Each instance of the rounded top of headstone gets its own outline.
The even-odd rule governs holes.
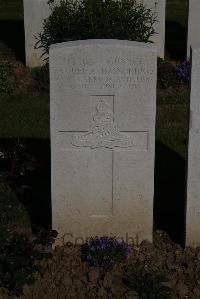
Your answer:
[[[65,48],[72,47],[92,46],[98,45],[101,46],[125,46],[146,49],[150,50],[157,53],[157,50],[155,45],[151,43],[138,42],[134,41],[125,40],[111,39],[90,39],[86,40],[80,40],[65,42],[54,44],[53,43],[50,47],[50,51],[52,50]]]

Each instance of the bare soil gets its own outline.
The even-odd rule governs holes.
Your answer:
[[[168,280],[165,284],[171,288],[173,292],[172,299],[185,298],[192,299],[196,299],[200,298],[200,248],[187,248],[183,249],[179,245],[172,243],[166,234],[160,232],[155,235],[153,244],[143,240],[140,246],[134,248],[130,257],[126,262],[116,265],[113,269],[109,271],[96,267],[89,267],[86,263],[81,261],[81,252],[79,246],[58,247],[53,253],[53,258],[46,261],[40,261],[41,271],[35,275],[36,280],[33,285],[24,287],[24,294],[20,299],[53,299],[82,298],[119,298],[126,299],[130,298],[135,299],[139,298],[134,290],[129,289],[123,282],[124,270],[127,268],[136,272],[142,269],[154,275],[163,273],[167,276]],[[0,289],[0,299],[17,298],[15,297],[9,297],[5,289]]]

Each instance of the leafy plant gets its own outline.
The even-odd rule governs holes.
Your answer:
[[[90,266],[98,266],[103,267],[106,269],[110,268],[117,262],[121,262],[125,260],[129,255],[131,251],[131,247],[123,241],[110,237],[104,236],[102,237],[97,237],[88,239],[84,245],[82,245],[82,257],[83,261],[87,261]]]
[[[144,42],[150,41],[152,36],[155,34],[154,25],[157,21],[157,17],[155,13],[144,5],[136,0],[83,0],[79,1],[67,0],[61,0],[58,4],[55,0],[50,0],[49,3],[51,11],[51,15],[44,22],[43,31],[38,36],[38,41],[35,47],[38,48],[42,48],[43,56],[48,55],[50,45],[56,43],[75,40],[86,39],[123,39]]]
[[[45,66],[39,67],[38,67],[31,69],[31,73],[34,80],[36,80],[38,86],[40,91],[49,91],[49,68],[48,64],[43,65]]]
[[[190,80],[191,66],[191,62],[190,60],[186,60],[180,63],[176,66],[176,70],[177,76],[181,83],[186,85],[189,84]]]
[[[9,62],[5,61],[6,62],[0,62],[0,95],[5,94],[7,94],[8,95],[12,93],[14,88],[14,82],[11,77],[11,64]]]
[[[23,288],[24,284],[30,284],[34,282],[33,273],[40,270],[39,265],[36,265],[36,260],[40,260],[44,258],[49,258],[52,256],[50,252],[40,251],[36,249],[35,245],[40,243],[38,239],[31,241],[28,240],[27,236],[12,231],[5,226],[1,226],[0,231],[0,286],[8,289],[10,295],[14,295],[21,296],[23,293]],[[38,240],[38,242],[35,241]]]
[[[17,199],[16,195],[12,189],[5,183],[1,182],[1,178],[0,181],[0,226],[5,225],[19,224],[24,225],[29,222],[27,212],[25,208],[21,202]]]
[[[136,273],[126,273],[124,280],[125,284],[130,288],[133,288],[137,293],[139,297],[139,299],[170,299],[171,297],[171,288],[168,287],[163,284],[168,281],[167,280],[165,276],[163,274],[153,275],[149,273],[140,273],[134,272]]]
[[[167,61],[160,58],[158,58],[157,78],[157,84],[158,88],[163,89],[167,89],[171,87],[176,87],[179,83],[178,79],[177,78],[176,69],[174,65],[170,62]]]
[[[13,146],[10,146],[6,148],[0,148],[0,163],[1,169],[3,169],[8,172],[9,176],[12,178],[17,178],[21,176],[25,176],[27,172],[35,170],[37,168],[38,164],[35,158],[27,152],[25,145],[18,139],[17,142],[15,142]]]
[[[54,241],[58,234],[57,231],[53,230],[40,229],[37,234],[37,238],[34,240],[34,244],[51,245],[55,242]]]

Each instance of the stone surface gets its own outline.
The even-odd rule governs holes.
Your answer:
[[[152,45],[134,42],[114,40],[89,40],[64,43],[53,45],[50,50],[50,82],[51,104],[51,141],[52,173],[52,209],[53,229],[57,230],[62,242],[82,243],[88,237],[98,235],[115,235],[124,239],[130,243],[152,238],[153,208],[154,177],[155,124],[156,102],[156,75],[157,51]]]
[[[200,46],[192,48],[192,71],[191,84],[190,107],[190,119],[189,134],[188,157],[188,170],[187,193],[187,202],[186,225],[186,245],[196,246],[200,246],[200,182],[200,159],[199,155],[200,151],[200,100],[199,102],[200,94]]]
[[[189,6],[188,25],[188,31],[187,50],[187,57],[190,57],[190,48],[193,44],[194,46],[200,44],[200,33],[199,35],[200,27],[200,1],[198,0],[189,0]]]
[[[200,246],[200,188],[200,160],[199,156],[200,148],[200,107],[199,103],[200,87],[199,83],[200,77],[200,46],[192,48],[192,68],[191,83],[190,106],[190,121],[189,134],[188,157],[188,170],[187,193],[187,202],[186,225],[186,245],[196,246]]]
[[[26,59],[26,65],[30,67],[43,66],[44,62],[41,58],[42,51],[39,49],[33,49],[36,42],[36,36],[41,32],[43,25],[43,20],[49,16],[50,12],[49,6],[47,4],[47,0],[24,0],[24,15],[25,37]],[[152,41],[157,45],[158,56],[164,58],[165,30],[165,12],[166,0],[138,0],[147,5],[147,6],[155,11],[157,15],[158,21],[155,25],[155,29],[157,33],[152,37]],[[55,0],[58,2],[60,0]]]
[[[43,59],[41,57],[42,53],[41,49],[34,49],[34,47],[37,41],[36,36],[41,32],[43,25],[43,20],[49,16],[50,12],[50,10],[46,0],[23,0],[24,6],[24,17],[25,39],[25,43],[26,61],[26,65],[30,67],[35,67],[43,65],[44,63]]]
[[[157,48],[158,56],[162,58],[164,58],[165,44],[165,28],[166,8],[166,0],[139,0],[153,10],[156,13],[158,22],[156,23],[154,28],[155,28],[156,33],[151,39],[155,44]]]

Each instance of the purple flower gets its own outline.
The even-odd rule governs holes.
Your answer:
[[[189,84],[190,78],[191,66],[191,62],[190,60],[186,60],[181,63],[179,63],[176,67],[176,72],[177,76],[182,84]]]
[[[123,241],[123,240],[105,236],[101,237],[94,237],[96,238],[91,238],[87,240],[85,244],[82,247],[82,256],[83,260],[87,261],[89,265],[98,266],[105,267],[103,268],[108,268],[113,266],[115,262],[120,262],[126,259],[130,255],[131,251],[131,247]]]

